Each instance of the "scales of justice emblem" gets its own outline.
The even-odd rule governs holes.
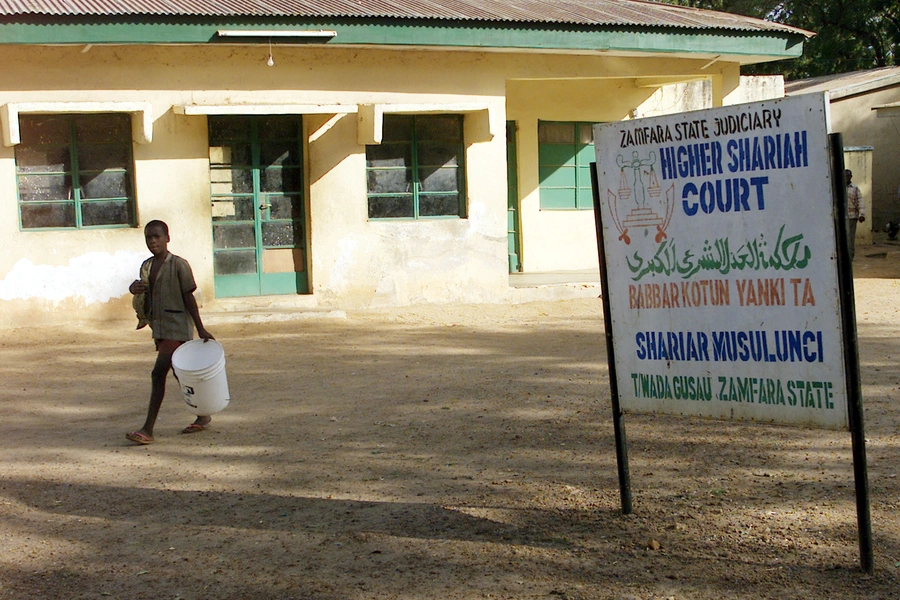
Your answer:
[[[618,239],[627,245],[631,243],[630,228],[640,228],[651,231],[655,229],[655,240],[658,244],[667,237],[665,232],[670,223],[675,205],[675,196],[674,183],[666,190],[664,198],[660,198],[662,190],[654,168],[656,161],[655,152],[650,151],[647,158],[641,158],[638,151],[633,151],[631,158],[627,159],[620,154],[616,159],[616,164],[620,168],[619,187],[616,193],[608,189],[608,202],[615,225],[620,234]]]

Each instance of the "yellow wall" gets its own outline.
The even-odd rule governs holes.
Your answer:
[[[645,117],[708,108],[718,105],[783,96],[783,80],[779,77],[741,78],[735,65],[717,65],[721,71],[706,73],[701,63],[672,60],[664,65],[634,61],[634,77],[569,80],[513,80],[507,84],[507,118],[517,122],[520,211],[519,216],[522,244],[520,261],[525,272],[592,270],[599,268],[593,210],[541,210],[539,198],[538,149],[537,129],[539,120],[554,121],[612,122],[628,118]],[[686,83],[671,83],[673,77],[653,76],[653,68],[670,67],[690,81]],[[692,69],[699,74],[690,75]]]
[[[140,227],[155,217],[170,223],[172,251],[191,261],[199,287],[197,295],[204,307],[222,309],[265,305],[359,307],[435,302],[490,302],[503,297],[508,285],[506,222],[507,197],[505,120],[519,122],[519,180],[524,264],[527,271],[597,268],[592,211],[567,212],[540,211],[537,202],[537,120],[611,121],[627,117],[663,85],[678,79],[705,78],[723,95],[734,80],[735,65],[718,64],[704,71],[705,60],[569,55],[371,50],[301,46],[273,48],[275,66],[267,67],[268,46],[218,46],[212,47],[2,47],[0,53],[5,75],[0,82],[0,105],[30,102],[143,102],[151,105],[152,141],[134,146],[139,228],[45,232],[19,231],[13,147],[0,147],[0,233],[5,240],[0,257],[0,325],[7,326],[81,318],[117,318],[131,314],[127,287],[147,253]],[[307,173],[308,265],[312,295],[233,300],[214,299],[213,286],[206,115],[178,114],[180,106],[219,106],[236,113],[305,112]],[[468,213],[465,219],[406,221],[367,221],[365,159],[357,107],[374,104],[396,110],[465,112]]]
[[[592,210],[541,210],[539,196],[538,139],[538,121],[563,121],[608,122],[621,120],[629,116],[630,111],[645,101],[654,92],[653,88],[639,87],[633,79],[603,79],[568,81],[511,81],[508,86],[508,119],[516,121],[518,129],[518,191],[521,200],[519,214],[521,236],[523,240],[520,261],[525,272],[592,269],[598,266],[595,222]]]

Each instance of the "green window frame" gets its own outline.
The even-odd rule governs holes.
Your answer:
[[[21,141],[15,148],[17,195],[21,230],[76,229],[131,227],[135,225],[135,205],[131,121],[130,115],[122,113],[97,113],[93,114],[47,114],[19,115]]]
[[[435,115],[384,115],[381,145],[366,145],[366,162],[368,217],[373,220],[388,219],[414,219],[465,218],[465,152],[463,130],[463,116],[456,114]]]
[[[592,129],[595,123],[585,122],[538,121],[539,179],[540,210],[593,210],[593,204],[590,173],[590,164],[595,161]]]

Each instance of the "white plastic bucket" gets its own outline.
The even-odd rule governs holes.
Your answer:
[[[228,405],[230,398],[225,367],[225,356],[223,346],[214,340],[194,340],[185,343],[178,347],[172,357],[172,365],[181,387],[188,410],[197,416],[207,416],[221,411]]]

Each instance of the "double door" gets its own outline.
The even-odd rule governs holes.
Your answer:
[[[215,286],[216,297],[254,296],[259,295],[309,293],[306,260],[301,117],[296,115],[270,116],[210,116],[209,121],[209,146]]]

